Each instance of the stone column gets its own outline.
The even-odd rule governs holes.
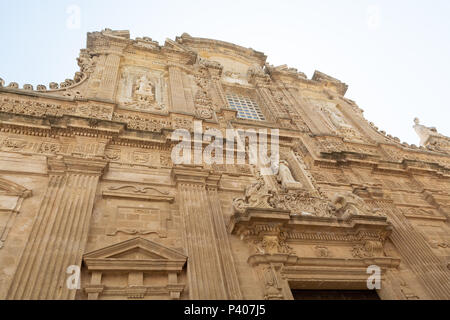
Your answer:
[[[210,172],[197,168],[181,168],[173,169],[174,178],[178,186],[180,211],[182,219],[183,237],[188,256],[187,272],[188,276],[190,299],[196,300],[201,299],[240,299],[242,295],[239,288],[236,271],[232,257],[231,250],[226,233],[225,225],[222,219],[219,201],[215,189],[218,182],[208,179]]]
[[[88,235],[89,226],[98,182],[107,164],[104,160],[91,160],[69,157],[59,157],[48,160],[49,170],[49,181],[47,189],[34,222],[31,232],[8,293],[7,299],[31,299],[35,300],[54,299],[75,299],[76,290],[69,290],[66,284],[67,276],[66,271],[69,266],[73,265],[81,267],[82,257]]]

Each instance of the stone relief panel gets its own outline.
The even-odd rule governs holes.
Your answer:
[[[329,128],[335,133],[342,136],[347,139],[351,141],[364,142],[363,138],[355,129],[338,108],[336,104],[329,101],[312,99],[308,99],[309,103],[319,108],[322,116],[328,128]]]
[[[163,77],[163,72],[161,71],[147,69],[142,67],[126,66],[122,70],[118,88],[117,99],[120,107],[123,108],[140,111],[167,112],[167,85]]]

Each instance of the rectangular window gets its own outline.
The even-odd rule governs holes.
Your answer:
[[[246,119],[254,120],[265,121],[265,118],[260,109],[257,103],[253,100],[247,97],[242,96],[235,94],[227,94],[227,98],[230,108],[237,111],[237,115],[239,118]]]

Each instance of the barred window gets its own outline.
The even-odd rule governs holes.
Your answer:
[[[237,111],[237,116],[240,118],[254,120],[264,121],[265,118],[258,105],[255,101],[247,97],[242,96],[235,94],[227,94],[227,98],[230,108]]]

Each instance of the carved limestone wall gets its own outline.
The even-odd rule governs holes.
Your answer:
[[[47,87],[0,82],[0,299],[293,299],[292,290],[367,290],[367,268],[374,265],[380,267],[382,286],[376,293],[383,299],[450,299],[449,268],[450,157],[447,144],[449,138],[417,122],[415,128],[422,139],[423,146],[408,145],[378,129],[364,118],[362,110],[345,96],[348,85],[317,70],[311,80],[303,73],[287,66],[271,66],[263,53],[226,42],[183,35],[161,45],[147,37],[131,40],[129,31],[105,30],[88,34],[87,49],[82,49],[77,60],[80,70],[72,79]],[[171,132],[184,128],[193,136],[194,122],[204,130],[279,129],[280,161],[273,175],[261,175],[262,163],[250,164],[248,153],[244,163],[206,163],[175,165],[170,155],[177,142],[171,140]],[[225,96],[234,93],[256,101],[265,120],[247,118],[232,108]],[[80,287],[68,287],[69,269],[80,270]],[[205,143],[191,147],[191,151],[204,151],[209,145]]]

